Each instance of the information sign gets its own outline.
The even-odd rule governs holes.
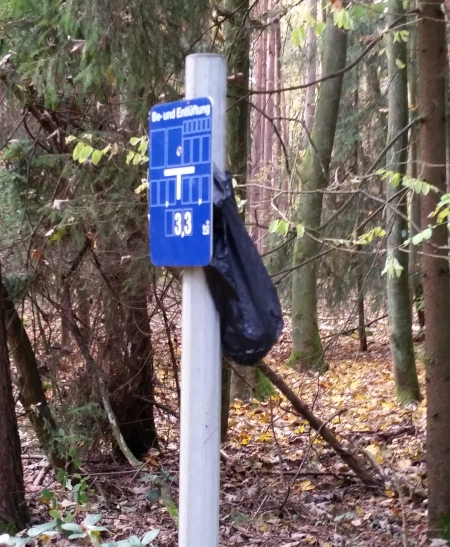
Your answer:
[[[157,266],[191,267],[208,265],[211,259],[212,245],[212,103],[209,98],[196,98],[194,99],[156,105],[150,112],[149,119],[149,206],[150,228],[150,254],[152,263]]]

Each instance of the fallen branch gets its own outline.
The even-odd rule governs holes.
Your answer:
[[[284,381],[279,374],[275,373],[268,365],[262,361],[256,366],[290,402],[297,412],[305,419],[306,419],[313,429],[319,433],[322,438],[326,441],[341,458],[350,469],[367,484],[372,485],[379,485],[380,481],[372,476],[372,475],[366,468],[363,463],[347,450],[342,445],[335,436],[308,408],[289,387]]]

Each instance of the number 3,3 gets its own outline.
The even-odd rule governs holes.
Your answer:
[[[192,212],[188,210],[183,212],[178,210],[174,215],[174,234],[181,237],[188,236],[192,234]]]

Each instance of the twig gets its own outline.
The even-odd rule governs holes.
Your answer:
[[[279,374],[276,373],[267,365],[262,361],[256,366],[272,383],[276,387],[282,392],[291,403],[300,415],[307,420],[313,429],[320,433],[323,439],[329,444],[348,466],[351,469],[367,484],[372,485],[379,485],[380,481],[373,477],[371,473],[366,468],[355,456],[345,449],[335,436],[308,408],[297,396],[284,381]]]
[[[333,420],[337,416],[338,416],[348,409],[339,409],[331,415],[325,422],[321,423],[314,436],[310,441],[307,451],[302,459],[302,460],[288,488],[286,495],[280,508],[278,514],[281,516],[283,510],[286,504],[293,486],[296,480],[301,472],[304,465],[307,457],[311,449],[316,438],[320,435],[322,430],[326,427],[326,424]]]
[[[33,482],[33,486],[37,486],[41,485],[45,477],[51,468],[52,467],[50,461],[43,466]]]

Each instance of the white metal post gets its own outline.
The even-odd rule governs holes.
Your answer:
[[[179,547],[217,547],[219,539],[220,429],[221,377],[221,353],[219,317],[208,288],[202,268],[186,268],[183,273],[182,299],[181,422],[179,520]],[[187,57],[185,81],[186,87],[186,99],[208,96],[213,101],[213,134],[212,151],[213,163],[218,169],[224,170],[225,156],[226,76],[226,61],[223,56],[211,54],[195,54]]]

